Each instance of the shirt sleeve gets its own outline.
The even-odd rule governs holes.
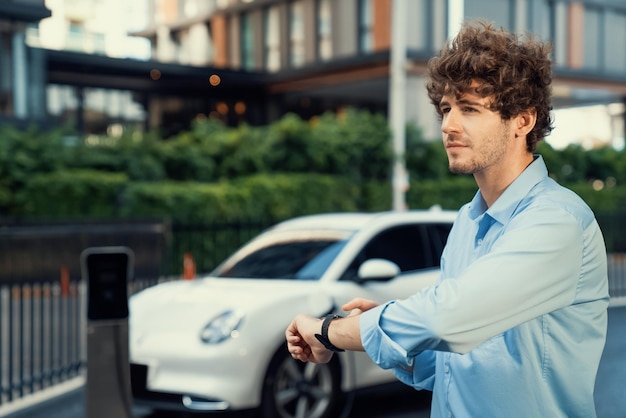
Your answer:
[[[426,288],[407,299],[390,302],[362,314],[360,322],[362,342],[365,350],[375,363],[384,368],[403,368],[410,364],[413,358],[427,349],[465,353],[490,338],[531,319],[571,304],[575,300],[581,270],[583,243],[582,227],[573,216],[561,208],[527,209],[506,226],[506,230],[493,245],[490,252],[471,263],[458,277],[446,278],[434,286]],[[447,252],[448,260],[455,254]],[[425,376],[413,376],[414,381]]]
[[[428,350],[419,354],[413,358],[413,368],[406,368],[400,367],[391,369],[398,380],[407,385],[412,387],[417,390],[426,390],[433,391],[435,379],[435,367],[436,353],[432,350]]]
[[[376,364],[385,369],[391,369],[398,380],[419,390],[433,390],[435,371],[435,351],[425,351],[415,356],[411,356],[400,346],[393,341],[386,333],[382,331],[377,323],[387,306],[396,302],[390,302],[361,314],[360,320],[361,338],[366,351]],[[375,347],[391,347],[384,353]]]

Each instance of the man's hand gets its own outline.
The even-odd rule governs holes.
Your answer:
[[[302,314],[295,317],[285,332],[288,348],[293,358],[304,362],[323,363],[329,362],[334,352],[326,349],[313,335],[320,332],[322,321],[321,319]]]
[[[332,358],[333,352],[325,348],[323,344],[314,335],[320,333],[323,320],[308,315],[300,314],[291,323],[285,331],[288,349],[293,358],[304,362],[327,363]],[[342,309],[350,312],[347,318],[340,319],[333,322],[333,326],[338,328],[331,339],[339,347],[349,350],[363,351],[363,347],[361,342],[357,316],[364,312],[377,306],[377,302],[361,298],[356,298],[343,305]]]
[[[350,311],[349,316],[358,315],[379,305],[377,302],[371,300],[360,298],[355,298],[343,305],[342,308],[345,311]]]

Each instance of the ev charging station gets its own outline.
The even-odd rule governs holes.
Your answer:
[[[85,391],[86,418],[131,418],[132,398],[130,382],[128,319],[128,282],[133,279],[134,269],[134,254],[128,247],[92,247],[84,250],[81,254],[81,266],[83,279],[87,280],[87,372]]]

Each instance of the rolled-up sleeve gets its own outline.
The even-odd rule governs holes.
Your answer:
[[[408,356],[407,351],[401,346],[393,340],[394,330],[385,330],[381,327],[380,320],[390,304],[396,303],[392,301],[363,313],[360,318],[360,323],[361,341],[369,357],[380,367],[386,369],[390,369],[396,367],[412,367],[412,361]]]
[[[360,318],[360,325],[361,339],[367,354],[379,367],[392,370],[395,376],[402,382],[417,389],[423,389],[432,390],[435,370],[435,353],[431,351],[425,351],[417,355],[410,354],[400,345],[394,341],[393,336],[394,332],[392,323],[388,323],[384,330],[380,324],[385,312],[389,306],[395,304],[394,300],[362,314]]]

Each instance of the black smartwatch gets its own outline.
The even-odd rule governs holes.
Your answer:
[[[317,339],[323,344],[325,348],[331,351],[336,352],[342,352],[346,350],[341,349],[333,345],[330,341],[328,337],[328,331],[329,323],[333,320],[339,318],[343,318],[339,315],[333,314],[327,314],[324,318],[321,329],[321,334],[314,334]]]

